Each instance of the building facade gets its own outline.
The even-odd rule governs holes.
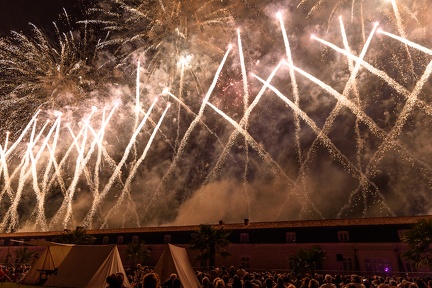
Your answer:
[[[213,227],[217,229],[225,229],[230,231],[228,251],[231,256],[227,259],[217,258],[216,265],[225,267],[242,265],[246,270],[255,271],[271,270],[280,271],[290,271],[290,259],[301,249],[321,248],[327,255],[320,273],[356,273],[364,275],[399,275],[408,273],[415,274],[423,274],[429,271],[417,271],[401,256],[407,249],[401,238],[403,234],[422,218],[432,219],[432,215],[418,217],[399,217],[297,221],[275,222],[251,222],[247,219],[242,223],[225,224],[222,220]],[[126,250],[129,244],[145,243],[146,248],[150,251],[150,259],[143,265],[154,266],[168,243],[184,247],[189,247],[192,233],[199,230],[199,224],[190,226],[160,227],[153,227],[95,230],[87,230],[87,234],[94,236],[96,245],[117,244],[125,267],[136,264],[127,255]],[[24,248],[24,242],[39,239],[51,241],[62,231],[51,232],[23,232],[0,234],[0,263],[10,265],[18,261],[15,255],[17,250]],[[196,258],[196,251],[188,251],[193,266],[197,269],[201,269],[202,265]],[[28,246],[28,250],[38,253],[44,250],[44,246]]]

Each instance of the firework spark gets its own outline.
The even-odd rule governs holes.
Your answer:
[[[233,19],[230,12],[231,7],[218,0],[204,1],[168,1],[164,0],[140,1],[121,1],[104,2],[97,7],[89,9],[89,13],[97,19],[89,21],[110,32],[110,37],[100,43],[99,48],[107,48],[116,49],[116,53],[121,60],[119,65],[129,67],[131,59],[142,58],[145,69],[147,75],[151,75],[161,68],[168,76],[166,86],[171,87],[175,81],[178,81],[178,62],[189,55],[204,57],[214,56],[206,61],[215,61],[214,65],[217,65],[217,58],[223,54],[227,43],[215,38],[215,35],[224,35],[231,32],[235,29]],[[198,79],[199,68],[189,69],[192,78]]]
[[[88,11],[100,18],[78,22],[111,32],[97,46],[97,61],[82,62],[73,47],[81,47],[84,38],[68,32],[56,40],[67,53],[61,58],[61,51],[38,29],[32,38],[19,34],[3,40],[3,71],[9,80],[16,74],[19,79],[4,83],[8,90],[2,100],[5,104],[22,99],[40,99],[65,112],[72,103],[81,114],[51,114],[48,122],[44,110],[21,121],[23,127],[12,137],[6,132],[0,146],[0,228],[6,231],[22,228],[48,230],[82,225],[93,228],[213,222],[223,219],[230,222],[248,218],[254,221],[429,214],[432,170],[430,139],[432,53],[427,22],[426,1],[387,1],[374,6],[375,1],[339,1],[328,8],[332,15],[323,22],[324,1],[299,1],[297,8],[259,1],[240,1],[245,7],[237,9],[218,1],[131,1],[104,2]],[[73,80],[80,76],[86,81],[98,78],[89,73],[95,67],[103,74],[115,74],[116,82],[103,85],[113,87],[111,97],[97,97],[99,109],[90,109],[84,99],[98,94],[98,85],[77,85]],[[36,56],[51,57],[36,80],[32,73],[21,73],[19,67],[29,70]],[[52,91],[69,91],[75,97],[70,103]],[[199,69],[201,85],[206,85],[207,92],[195,88]],[[33,210],[27,211],[30,203],[38,203]],[[233,19],[244,27],[232,27]],[[18,63],[19,59],[29,59],[27,64]],[[350,14],[335,20],[336,14]],[[231,39],[237,45],[226,48]],[[176,109],[166,108],[173,101]],[[254,13],[248,6],[261,9]],[[112,98],[121,98],[121,102],[112,102]]]
[[[2,107],[0,112],[1,118],[5,120],[0,127],[0,132],[11,131],[18,134],[22,125],[28,121],[38,109],[58,109],[73,106],[90,97],[92,91],[96,89],[102,91],[97,82],[99,72],[94,68],[93,63],[95,59],[95,47],[85,26],[80,30],[69,30],[62,32],[54,22],[55,38],[32,24],[28,24],[32,27],[32,35],[28,36],[23,33],[12,32],[11,36],[0,39],[0,68],[1,78],[0,83],[2,102]]]

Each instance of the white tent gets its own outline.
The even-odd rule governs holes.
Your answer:
[[[168,249],[165,250],[159,260],[154,270],[160,277],[162,282],[169,278],[172,273],[177,274],[184,288],[197,288],[201,287],[190,261],[185,248],[179,247],[168,243]]]
[[[106,279],[107,276],[120,272],[125,275],[125,280],[124,284],[127,288],[131,286],[127,279],[118,250],[117,245],[77,245],[73,246],[57,245],[48,246],[21,282],[25,284],[36,284],[45,286],[62,287],[80,287],[103,288],[107,286]]]

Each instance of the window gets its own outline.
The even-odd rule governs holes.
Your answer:
[[[248,256],[242,256],[240,259],[240,263],[243,268],[246,269],[250,268],[250,257]]]
[[[414,266],[410,263],[406,263],[406,272],[417,272],[417,270],[415,266]]]
[[[165,236],[164,234],[164,243],[171,243],[172,238],[170,234],[166,234]]]
[[[286,232],[286,242],[290,243],[295,242],[296,242],[296,233],[294,232]]]
[[[123,245],[124,240],[124,236],[118,236],[117,240],[117,244],[121,245],[122,243]]]
[[[102,240],[102,242],[104,245],[109,244],[109,236],[104,236]]]
[[[404,236],[404,234],[409,230],[403,229],[405,230],[399,230],[397,231],[399,239],[400,240],[402,241]]]
[[[139,236],[136,236],[136,235],[132,237],[132,244],[138,244],[139,242]]]
[[[4,245],[4,241],[6,240],[2,239],[0,241],[0,246],[3,246]]]
[[[351,258],[343,258],[342,265],[344,273],[345,272],[351,272],[353,269],[353,263]]]
[[[349,232],[347,231],[338,231],[338,240],[341,242],[348,242],[349,240]]]
[[[240,236],[240,242],[243,243],[249,243],[249,233],[241,233]]]

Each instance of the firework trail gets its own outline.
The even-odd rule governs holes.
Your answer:
[[[327,2],[312,0],[303,0],[287,5],[283,2],[239,1],[235,5],[223,1],[104,0],[86,11],[85,19],[75,23],[79,29],[64,29],[55,24],[52,35],[34,26],[30,36],[15,32],[9,37],[0,39],[1,106],[0,115],[0,229],[10,232],[17,229],[44,230],[69,228],[79,225],[91,228],[129,227],[162,224],[184,225],[219,221],[233,222],[248,218],[254,221],[407,215],[429,213],[432,172],[430,137],[431,46],[427,24],[431,17],[425,0],[391,2],[364,0]],[[239,49],[224,49],[230,41],[236,41]],[[274,18],[277,11],[285,18]],[[310,36],[310,31],[325,37]],[[371,24],[380,21],[380,29]],[[267,75],[265,81],[256,75]]]
[[[1,118],[5,120],[0,127],[0,132],[3,136],[6,131],[12,131],[16,134],[22,129],[22,125],[29,121],[38,109],[59,109],[79,103],[90,96],[90,92],[95,89],[102,91],[102,85],[98,86],[97,80],[99,72],[93,69],[96,47],[89,37],[86,24],[79,30],[73,30],[61,31],[57,24],[53,23],[56,38],[53,38],[31,23],[32,35],[28,36],[23,33],[12,31],[11,36],[0,39],[0,72],[2,76],[0,80],[0,86],[2,102],[2,107],[0,111]]]
[[[396,2],[393,0],[384,1],[352,0],[343,0],[331,2],[331,4],[323,0],[301,0],[297,6],[298,9],[302,8],[308,10],[307,17],[311,17],[315,14],[326,14],[327,26],[330,27],[333,21],[334,23],[341,14],[347,14],[352,23],[360,24],[361,28],[361,33],[363,41],[366,41],[366,23],[373,19],[391,23],[401,32],[403,25],[400,19],[412,20],[419,24],[422,20],[420,15],[422,7],[426,7],[427,3],[427,0],[405,1],[404,0]]]
[[[368,40],[362,50],[355,65],[352,69],[350,77],[347,82],[342,93],[342,94],[346,99],[349,94],[354,89],[356,79],[358,75],[359,70],[361,66],[361,62],[363,59],[368,49],[373,36],[377,28],[376,24],[372,31],[369,35]],[[339,100],[336,105],[327,118],[323,126],[322,132],[324,135],[328,135],[336,118],[339,114],[343,106],[343,105]],[[312,144],[309,149],[307,153],[306,158],[300,169],[299,175],[305,175],[305,169],[307,169],[308,162],[311,161],[311,157],[315,154],[316,145],[318,144],[319,137],[317,137]],[[345,43],[345,49],[349,49]],[[360,180],[364,179],[361,176]]]
[[[182,156],[185,148],[192,133],[196,126],[200,121],[203,116],[206,105],[216,85],[219,76],[224,65],[226,61],[232,46],[230,45],[227,50],[219,66],[212,83],[202,102],[199,112],[191,123],[188,129],[185,133],[181,142],[179,146],[178,151],[174,158],[172,163],[169,169],[162,179],[161,183],[154,195],[150,198],[149,202],[145,211],[144,210],[146,217],[149,212],[150,208],[152,208],[153,202],[156,197],[160,195],[161,191],[163,185],[165,185],[165,181],[171,177],[173,172],[177,165],[177,163]]]
[[[116,51],[120,56],[122,65],[128,66],[129,60],[138,57],[142,57],[148,74],[153,74],[156,69],[163,68],[169,77],[167,87],[170,87],[178,76],[177,71],[178,58],[194,55],[202,57],[212,55],[216,58],[223,54],[227,43],[221,43],[212,39],[211,35],[227,33],[235,29],[229,25],[235,24],[230,12],[230,7],[217,0],[205,1],[168,1],[164,0],[158,1],[153,0],[145,1],[111,1],[105,2],[99,7],[89,9],[89,14],[94,15],[95,19],[88,21],[99,26],[103,29],[110,32],[110,37],[99,44],[99,48],[110,47],[116,47]],[[206,50],[205,56],[200,52]]]

